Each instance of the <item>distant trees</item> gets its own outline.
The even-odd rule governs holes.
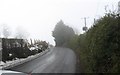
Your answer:
[[[2,24],[0,28],[0,37],[2,38],[6,38],[11,37],[19,39],[27,39],[29,37],[29,33],[24,29],[22,27],[18,27],[15,29],[15,33],[13,32],[11,32],[11,30],[9,26],[5,24]],[[14,35],[13,36],[10,34],[14,33]]]
[[[65,25],[62,20],[61,21],[57,23],[55,27],[53,32],[52,33],[53,37],[55,38],[56,46],[63,46],[67,45],[68,41],[70,41],[70,40],[75,34],[74,30],[70,27]]]
[[[3,24],[2,26],[1,24],[0,33],[0,37],[8,38],[11,34],[10,28],[5,24]]]
[[[10,36],[10,30],[8,26],[6,25],[4,25],[3,28],[3,34],[6,39],[8,36]]]
[[[29,33],[24,29],[20,27],[17,27],[16,29],[15,38],[22,39],[27,39],[27,38],[29,35]]]

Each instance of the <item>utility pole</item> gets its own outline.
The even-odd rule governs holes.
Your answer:
[[[85,25],[86,28],[86,17],[84,17]]]
[[[120,14],[120,0],[118,3],[118,14]]]
[[[94,17],[94,25],[96,23],[96,19]]]
[[[83,31],[87,31],[88,29],[86,25],[87,25],[86,20],[87,19],[90,17],[83,17],[85,18],[81,18],[84,19],[85,26],[83,27]]]

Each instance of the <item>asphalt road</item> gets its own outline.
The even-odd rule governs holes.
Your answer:
[[[27,73],[75,73],[76,63],[76,58],[75,53],[70,49],[66,48],[54,47],[56,48],[52,48],[49,52],[42,56],[37,58],[38,59],[35,59],[31,61],[25,63],[21,65],[11,68],[10,70],[22,72]]]

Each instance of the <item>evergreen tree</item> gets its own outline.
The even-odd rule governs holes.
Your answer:
[[[67,45],[67,43],[75,34],[74,30],[70,27],[65,25],[62,20],[61,21],[57,23],[53,32],[53,34],[52,32],[54,39],[55,37],[56,46],[63,46]]]

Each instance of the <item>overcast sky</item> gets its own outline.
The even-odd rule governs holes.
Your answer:
[[[66,25],[68,25],[74,28],[74,30],[75,30],[80,33],[83,33],[82,28],[84,25],[84,20],[81,18],[85,17],[89,17],[87,20],[87,26],[90,27],[91,27],[94,18],[99,18],[99,17],[104,15],[105,11],[105,6],[108,5],[107,9],[109,9],[113,10],[117,9],[117,2],[120,1],[120,0],[0,0],[0,25],[6,24],[10,27],[12,31],[16,31],[14,30],[19,27],[22,28],[26,31],[30,33],[29,39],[30,38],[44,40],[45,40],[48,42],[49,42],[54,45],[54,41],[52,35],[52,31],[53,31],[56,24],[58,22],[62,19]]]

